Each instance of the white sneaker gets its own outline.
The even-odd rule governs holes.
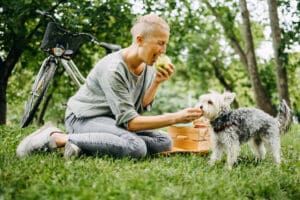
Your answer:
[[[17,148],[16,152],[17,156],[21,158],[33,153],[33,152],[40,151],[46,151],[55,149],[57,147],[55,142],[53,138],[51,136],[52,133],[57,132],[62,132],[62,131],[54,126],[50,123],[47,123],[39,129],[33,133],[25,137],[20,143]]]
[[[72,157],[79,157],[80,153],[81,153],[81,149],[76,145],[72,143],[69,141],[67,141],[65,146],[64,157],[66,159],[70,159]]]

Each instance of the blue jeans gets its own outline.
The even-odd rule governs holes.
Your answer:
[[[114,157],[124,157],[141,158],[149,154],[153,154],[165,151],[170,150],[172,146],[172,140],[167,134],[156,131],[143,131],[134,133],[115,125],[116,124],[114,119],[107,117],[77,118],[73,113],[65,119],[65,124],[67,131],[69,134],[69,141],[75,144],[84,152],[89,154],[110,155]]]

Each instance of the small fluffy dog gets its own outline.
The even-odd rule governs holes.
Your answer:
[[[211,136],[212,148],[212,154],[210,160],[210,164],[213,165],[216,161],[220,160],[223,152],[226,151],[227,155],[227,163],[230,170],[239,157],[240,145],[245,142],[248,142],[257,159],[264,159],[266,151],[265,146],[269,149],[273,156],[274,161],[278,166],[281,162],[280,153],[280,134],[286,131],[291,121],[291,111],[290,109],[284,100],[280,103],[278,116],[275,118],[266,113],[261,110],[254,108],[241,108],[234,110],[230,110],[230,105],[233,101],[235,97],[235,93],[225,92],[222,94],[215,92],[211,92],[211,93],[200,96],[197,106],[201,108],[203,112],[203,116],[209,120],[213,128]]]

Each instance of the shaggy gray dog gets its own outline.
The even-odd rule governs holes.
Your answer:
[[[213,130],[211,135],[212,149],[212,153],[210,163],[212,165],[217,161],[221,159],[222,154],[225,150],[227,154],[227,163],[230,170],[238,158],[241,143],[248,142],[257,160],[264,159],[266,153],[265,146],[269,149],[272,154],[274,162],[279,165],[281,161],[280,154],[280,134],[286,131],[291,121],[291,111],[290,109],[284,100],[280,104],[278,116],[275,118],[266,113],[261,110],[254,108],[241,108],[234,110],[230,110],[230,105],[233,101],[235,97],[235,93],[226,92],[222,94],[214,92],[200,96],[200,102],[196,105],[203,110],[203,116],[210,120]]]

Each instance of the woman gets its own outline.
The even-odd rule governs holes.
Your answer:
[[[148,14],[139,18],[130,30],[134,41],[130,46],[119,51],[106,56],[100,60],[88,75],[86,82],[68,102],[65,121],[66,129],[68,134],[49,124],[45,125],[40,129],[25,138],[20,144],[17,149],[17,156],[23,157],[41,149],[45,149],[49,150],[60,147],[65,147],[64,157],[67,158],[79,156],[82,152],[87,153],[105,155],[110,155],[116,157],[122,157],[127,156],[135,158],[140,158],[146,155],[166,151],[171,149],[172,143],[170,138],[167,134],[161,133],[153,129],[165,127],[173,124],[189,122],[199,118],[202,114],[200,108],[187,108],[177,112],[154,116],[142,116],[141,114],[146,110],[150,108],[158,88],[165,81],[170,79],[174,72],[173,64],[169,63],[166,68],[162,68],[155,70],[152,66],[160,55],[164,54],[169,40],[170,29],[168,25],[163,19],[156,15],[152,14]]]

